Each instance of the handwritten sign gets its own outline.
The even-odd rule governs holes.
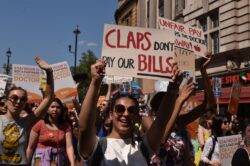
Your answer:
[[[42,97],[40,89],[44,89],[46,85],[46,77],[45,72],[40,69],[40,68],[36,66],[24,65],[14,64],[12,65],[13,69],[13,73],[12,75],[13,79],[13,83],[17,86],[19,86],[27,90],[28,94],[28,101],[31,102],[40,102],[42,99]],[[77,94],[77,91],[76,86],[74,82],[68,65],[67,62],[60,62],[62,63],[52,64],[54,83],[55,95],[60,99],[66,104],[70,107],[73,106],[72,99],[73,96],[74,98]]]
[[[39,89],[39,76],[40,76],[42,71],[41,71],[39,67],[35,66],[28,65],[12,64],[12,76],[13,84],[14,84],[23,88],[28,91],[28,101],[31,102],[40,102],[42,97],[41,93]]]
[[[201,29],[193,27],[166,19],[167,18],[158,17],[158,25],[159,29],[172,30],[176,31],[175,32],[175,46],[178,47],[191,51],[193,51],[195,55],[201,56],[204,57],[207,50],[206,43],[203,31]]]
[[[0,74],[0,97],[4,96],[4,93],[6,88],[7,82],[10,76],[4,74]]]
[[[218,137],[219,150],[221,165],[223,166],[227,166],[231,165],[231,162],[233,155],[237,149],[238,149],[240,144],[242,140],[242,138],[240,134],[239,135],[235,135],[222,137]]]
[[[136,27],[132,27],[112,25],[105,25],[104,30],[103,40],[102,57],[106,63],[106,74],[110,76],[121,76],[141,78],[146,78],[158,80],[169,80],[172,76],[172,68],[174,53],[174,30],[167,30],[149,29]]]
[[[66,104],[69,109],[73,108],[74,106],[72,100],[73,97],[74,99],[76,95],[77,97],[77,90],[76,85],[71,74],[71,72],[69,66],[67,62],[59,62],[61,63],[52,64],[53,73],[55,88],[55,96],[62,100],[62,102]]]

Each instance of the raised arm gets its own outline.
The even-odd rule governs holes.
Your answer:
[[[165,131],[163,139],[163,141],[168,138],[171,132],[176,120],[181,109],[184,103],[190,96],[194,89],[194,85],[192,81],[192,79],[190,79],[187,84],[183,86],[179,93],[178,99],[177,97],[174,107],[174,110],[169,121],[168,122]]]
[[[200,69],[202,78],[203,79],[204,89],[204,94],[205,96],[203,101],[202,104],[199,105],[193,109],[189,112],[185,114],[183,114],[179,116],[177,121],[178,125],[182,126],[186,126],[188,124],[192,122],[199,117],[205,113],[209,110],[214,109],[216,106],[215,98],[214,97],[211,86],[206,69],[207,69],[207,67],[211,61],[212,59],[212,54],[207,54],[207,58],[202,58],[201,61]]]
[[[161,102],[160,106],[156,114],[156,118],[149,129],[146,134],[148,141],[149,144],[152,150],[155,152],[157,151],[160,145],[160,141],[162,138],[163,137],[166,125],[170,118],[173,112],[174,104],[177,97],[178,91],[178,89],[176,85],[176,81],[175,81],[169,85],[168,88],[167,92],[163,98]],[[175,79],[179,72],[179,70],[176,63],[175,65],[174,63],[173,70],[174,76],[174,80],[177,80]]]
[[[103,71],[104,73],[105,66],[104,62],[98,59],[97,63],[91,66],[91,73],[92,79],[85,98],[82,104],[81,113],[80,111],[79,120],[79,152],[82,157],[87,158],[90,156],[94,149],[94,145],[96,144],[96,133],[95,128],[96,114],[96,110],[99,93],[99,89],[101,84]]]
[[[47,77],[46,88],[44,92],[44,97],[42,101],[39,106],[35,109],[34,114],[34,118],[32,117],[30,122],[32,123],[33,122],[42,117],[43,115],[46,111],[50,105],[53,99],[54,95],[54,85],[53,72],[52,68],[47,62],[43,60],[39,57],[35,57],[35,60],[37,64],[41,69],[45,70]]]

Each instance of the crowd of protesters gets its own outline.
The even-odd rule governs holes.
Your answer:
[[[250,148],[250,124],[246,118],[239,122],[236,115],[224,114],[219,114],[216,109],[216,104],[206,69],[212,58],[208,53],[207,58],[203,58],[199,67],[203,81],[205,94],[203,102],[199,105],[185,113],[181,112],[184,103],[188,100],[195,90],[194,80],[190,79],[182,86],[180,86],[184,77],[182,73],[175,62],[172,68],[173,77],[167,88],[167,92],[158,92],[150,100],[146,100],[142,93],[130,87],[109,85],[106,97],[98,98],[103,78],[105,74],[105,61],[99,60],[91,66],[91,81],[86,95],[82,103],[78,103],[76,99],[73,99],[74,109],[68,110],[67,106],[59,99],[54,96],[54,88],[53,71],[50,65],[39,57],[34,58],[37,64],[47,75],[46,87],[43,93],[43,100],[38,104],[28,104],[28,95],[26,90],[20,87],[13,86],[6,90],[5,96],[0,98],[0,165],[29,165],[42,166],[87,165],[94,166],[103,165],[114,166],[118,165],[139,166],[147,165],[166,166],[202,166],[207,165],[218,166],[222,165],[217,137],[242,133],[243,139],[240,147],[233,156],[232,165],[250,166],[249,158]],[[197,133],[198,148],[195,149],[186,126],[199,118]]]

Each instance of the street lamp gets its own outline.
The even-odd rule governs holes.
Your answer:
[[[77,25],[75,30],[73,32],[75,35],[75,51],[70,50],[72,49],[72,47],[70,44],[68,47],[70,53],[74,53],[74,59],[75,57],[74,62],[74,74],[76,74],[76,69],[77,55],[77,50],[78,36],[81,32],[80,31],[78,25]]]
[[[7,58],[7,62],[6,73],[8,76],[10,72],[10,65],[9,61],[12,53],[10,50],[10,47],[6,53]]]

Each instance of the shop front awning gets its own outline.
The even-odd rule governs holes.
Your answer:
[[[231,87],[226,87],[228,88],[222,88],[222,92],[220,97],[219,98],[219,103],[222,104],[228,104],[230,99],[231,91]],[[248,87],[242,87],[241,90],[240,97],[240,101],[238,102],[243,103],[250,103],[250,86]],[[195,98],[195,99],[199,101],[203,101],[204,99],[204,91],[200,91],[196,93]]]

